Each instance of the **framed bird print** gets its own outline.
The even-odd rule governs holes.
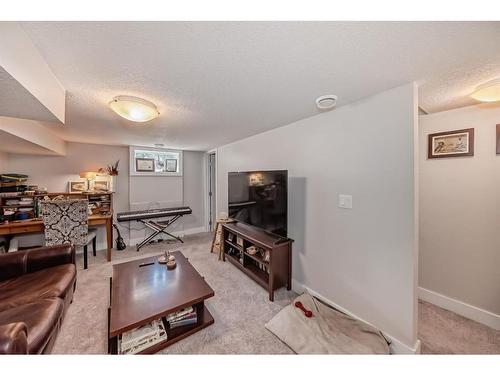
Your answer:
[[[428,158],[442,158],[464,156],[474,156],[474,131],[473,127],[468,129],[464,129],[444,132],[431,134],[428,135]]]

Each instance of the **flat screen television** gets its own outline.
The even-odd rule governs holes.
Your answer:
[[[260,228],[283,237],[287,237],[287,192],[288,174],[287,170],[269,171],[233,172],[228,172],[228,216],[237,220]]]

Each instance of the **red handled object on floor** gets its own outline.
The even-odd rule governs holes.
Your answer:
[[[295,307],[298,308],[303,311],[305,316],[309,318],[311,318],[313,315],[312,311],[306,309],[302,303],[298,301],[296,302],[295,303]]]

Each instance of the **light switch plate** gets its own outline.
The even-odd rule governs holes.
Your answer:
[[[338,207],[346,209],[352,209],[352,195],[339,194],[338,199]]]

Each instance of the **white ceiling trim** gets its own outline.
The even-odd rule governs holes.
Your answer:
[[[66,142],[53,133],[47,130],[46,123],[40,121],[20,119],[0,116],[0,131],[2,131],[34,145],[29,152],[24,151],[21,153],[40,154],[66,155]],[[15,153],[17,152],[14,150],[9,150],[6,152]],[[5,145],[1,148],[5,148],[9,145]]]
[[[27,90],[57,118],[60,122],[65,123],[65,105],[66,91],[53,73],[48,65],[33,44],[33,43],[19,24],[12,22],[4,22],[0,24],[0,66],[16,80]]]

